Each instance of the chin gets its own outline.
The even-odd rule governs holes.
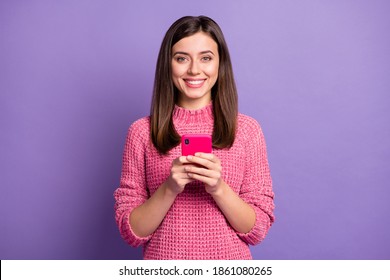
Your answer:
[[[185,94],[185,96],[189,99],[197,100],[200,99],[205,98],[207,94],[205,93],[200,93],[198,94]]]

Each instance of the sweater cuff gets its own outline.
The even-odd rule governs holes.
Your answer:
[[[132,209],[125,211],[122,217],[120,231],[123,238],[127,243],[133,247],[137,247],[144,244],[150,240],[153,234],[150,235],[146,237],[140,237],[135,234],[132,229],[130,225],[129,219]]]
[[[252,208],[255,210],[256,218],[255,223],[253,227],[248,233],[244,233],[236,232],[239,237],[245,242],[250,245],[255,245],[261,242],[265,237],[271,225],[270,218],[269,216],[260,209],[256,207]]]

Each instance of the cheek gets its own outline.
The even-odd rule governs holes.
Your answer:
[[[184,67],[180,65],[173,63],[172,64],[172,77],[177,78],[181,77],[185,71]]]
[[[216,80],[218,77],[219,65],[217,64],[212,64],[214,65],[209,65],[206,71],[206,69],[205,68],[205,73],[207,70],[207,72],[208,76]]]
[[[174,66],[172,63],[172,79],[173,83],[175,86],[175,87],[179,89],[180,87],[180,85],[179,80],[182,75],[181,74],[180,67]]]

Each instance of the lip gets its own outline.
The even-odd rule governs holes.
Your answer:
[[[206,80],[207,79],[183,79],[187,87],[192,88],[199,88],[203,86]]]

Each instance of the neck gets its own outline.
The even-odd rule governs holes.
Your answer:
[[[197,109],[189,109],[176,105],[174,110],[173,113],[173,117],[174,121],[179,122],[186,122],[190,123],[193,122],[197,122],[204,123],[213,122],[213,109],[212,102],[209,103],[209,104],[201,108]]]
[[[179,98],[177,105],[180,107],[191,110],[195,110],[203,108],[211,103],[211,95],[209,98],[197,99],[197,100],[185,98]]]

